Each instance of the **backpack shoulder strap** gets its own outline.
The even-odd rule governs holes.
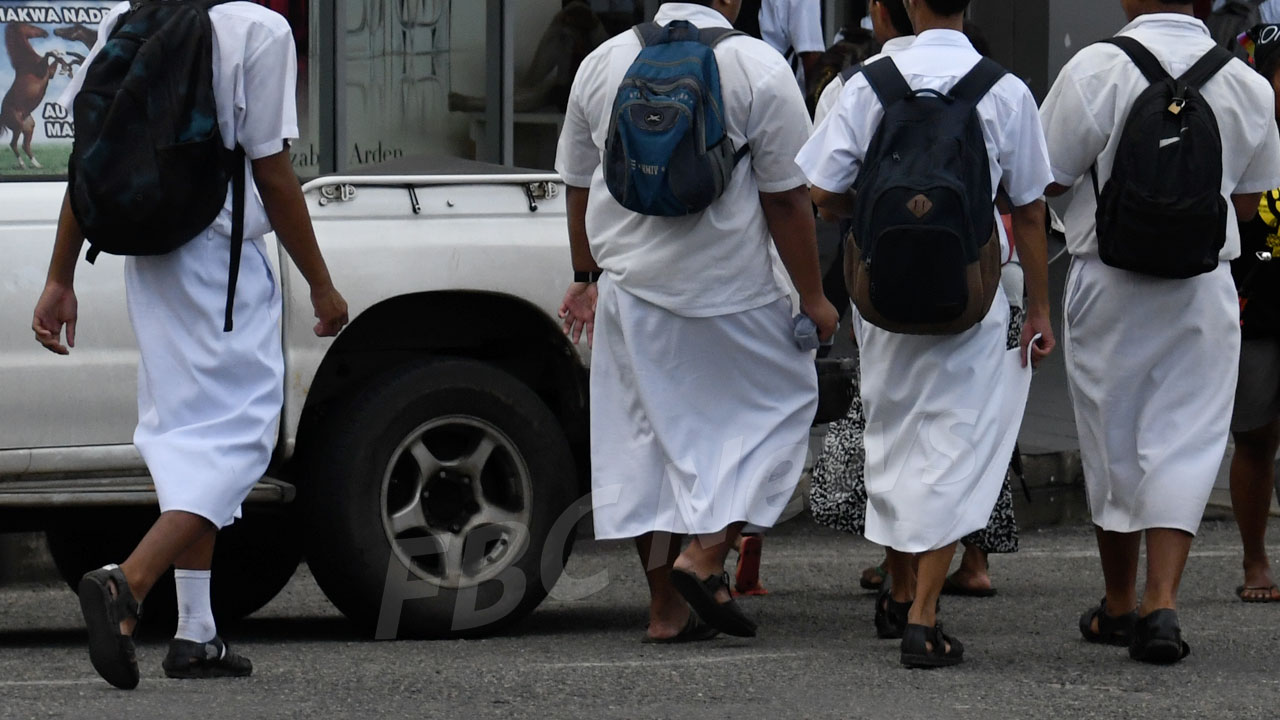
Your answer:
[[[847,84],[852,77],[863,71],[865,64],[864,62],[858,62],[845,69],[840,73],[840,77],[843,83]]]
[[[734,36],[748,36],[747,33],[731,28],[726,28],[717,27],[713,28],[699,29],[699,41],[713,48],[722,41]]]
[[[1123,51],[1140,70],[1150,83],[1154,84],[1172,78],[1155,56],[1140,42],[1133,38],[1126,36],[1116,36],[1099,42],[1113,45]]]
[[[963,77],[954,85],[949,95],[957,101],[965,103],[970,106],[976,106],[1007,73],[1007,70],[993,60],[984,57]]]
[[[642,48],[661,43],[664,41],[665,33],[665,28],[657,23],[649,22],[634,26],[633,30],[636,34],[641,44]]]
[[[863,66],[862,73],[885,109],[909,97],[913,91],[901,74],[892,58],[887,57],[876,62]]]
[[[1198,90],[1236,57],[1220,46],[1215,45],[1186,72],[1178,79],[1178,83]]]

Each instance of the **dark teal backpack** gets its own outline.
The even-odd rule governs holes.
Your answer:
[[[228,0],[135,0],[133,7],[120,18],[99,54],[86,70],[84,83],[72,106],[76,134],[69,169],[70,205],[90,246],[87,257],[91,263],[99,253],[140,256],[165,254],[177,249],[209,227],[224,206],[229,182],[233,190],[233,231],[225,330],[232,330],[231,314],[242,246],[245,184],[243,151],[226,149],[218,126],[213,87],[212,29],[208,9]]]
[[[738,162],[750,152],[747,146],[736,150],[726,132],[718,66],[713,50],[717,43],[740,32],[727,28],[700,29],[685,21],[674,21],[665,27],[650,23],[635,27],[643,49],[628,71],[616,95],[605,151],[605,180],[611,195],[626,208],[644,215],[675,217],[701,212],[722,195]]]

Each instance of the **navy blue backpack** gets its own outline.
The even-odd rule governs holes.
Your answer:
[[[634,27],[643,49],[626,74],[615,99],[605,151],[605,181],[612,196],[627,209],[645,215],[675,217],[702,212],[723,194],[737,163],[750,152],[748,147],[735,149],[725,130],[724,109],[718,68],[713,49],[718,42],[742,32],[727,28],[700,29],[686,21],[673,21],[665,27],[650,23]]]

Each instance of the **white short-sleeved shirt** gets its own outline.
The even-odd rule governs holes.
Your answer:
[[[597,262],[624,291],[686,317],[710,317],[754,309],[785,296],[791,290],[775,265],[777,261],[758,193],[777,193],[805,186],[805,177],[793,160],[812,129],[805,104],[785,60],[762,41],[743,36],[728,38],[716,46],[715,53],[720,73],[727,132],[735,147],[750,146],[750,154],[738,164],[723,195],[702,213],[680,218],[645,216],[626,209],[611,195],[605,184],[602,161],[613,105],[619,85],[642,47],[634,32],[626,32],[610,40],[585,58],[575,78],[558,147],[556,169],[569,185],[590,189],[586,223],[592,254]],[[706,7],[685,3],[663,4],[655,21],[664,25],[673,20],[686,20],[701,28],[731,26],[721,14]]]
[[[1073,189],[1064,219],[1069,249],[1073,255],[1097,255],[1096,200],[1090,169],[1096,162],[1101,186],[1109,179],[1125,121],[1136,98],[1150,85],[1135,64],[1116,46],[1101,44],[1084,48],[1064,67],[1040,111],[1049,145],[1054,182]],[[1269,83],[1244,62],[1231,62],[1201,88],[1216,117],[1223,144],[1223,195],[1263,192],[1280,186],[1280,139],[1274,118],[1274,92]],[[1170,13],[1141,15],[1119,33],[1137,39],[1152,52],[1171,75],[1180,76],[1215,45],[1206,26],[1192,16]],[[1227,240],[1220,257],[1228,261],[1239,256],[1240,242],[1234,207],[1228,202]]]
[[[785,55],[790,49],[796,53],[823,52],[826,48],[821,18],[821,0],[763,0],[758,16],[762,39],[780,53]]]
[[[1034,98],[1026,84],[1013,75],[1005,75],[977,105],[987,149],[992,181],[993,216],[995,192],[1002,185],[1014,206],[1028,205],[1041,197],[1051,178],[1048,156]],[[845,193],[853,186],[871,142],[884,116],[884,109],[863,74],[857,74],[845,86],[834,109],[818,127],[796,160],[814,186],[835,194]],[[918,35],[910,47],[896,52],[892,59],[909,85],[915,89],[930,89],[947,92],[982,59],[962,33],[949,30],[930,30]],[[1009,247],[1002,223],[996,222],[1006,255]]]
[[[845,84],[842,75],[836,75],[824,89],[815,107],[814,120],[815,127],[819,125],[834,108],[838,102]],[[865,60],[862,64],[865,66],[884,57],[892,57],[898,52],[911,46],[916,36],[904,36],[889,40],[883,46],[880,53]]]
[[[243,146],[249,161],[282,152],[288,141],[298,137],[296,109],[296,51],[289,22],[278,13],[250,2],[229,2],[209,9],[213,35],[213,72],[214,94],[220,132],[227,147]],[[246,161],[247,186],[244,234],[247,239],[270,233],[272,229]],[[100,25],[98,41],[86,58],[84,68],[89,66],[105,44],[118,19],[129,7],[130,2],[123,2],[111,9]],[[225,206],[211,227],[224,235],[231,235],[231,193],[229,188]],[[77,74],[58,102],[64,107],[70,108],[86,74],[82,71]]]

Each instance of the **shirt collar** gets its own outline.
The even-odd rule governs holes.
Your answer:
[[[1141,15],[1125,26],[1120,32],[1123,33],[1139,27],[1162,26],[1169,28],[1176,28],[1183,31],[1188,30],[1208,36],[1212,36],[1205,23],[1195,17],[1179,13],[1150,13]]]
[[[700,28],[718,27],[723,28],[732,28],[731,24],[720,12],[705,6],[689,3],[664,3],[659,9],[654,21],[660,25],[665,25],[674,20],[685,20]]]
[[[885,42],[881,49],[883,53],[897,52],[905,49],[911,47],[917,38],[913,35],[908,36],[903,36],[891,39]]]

